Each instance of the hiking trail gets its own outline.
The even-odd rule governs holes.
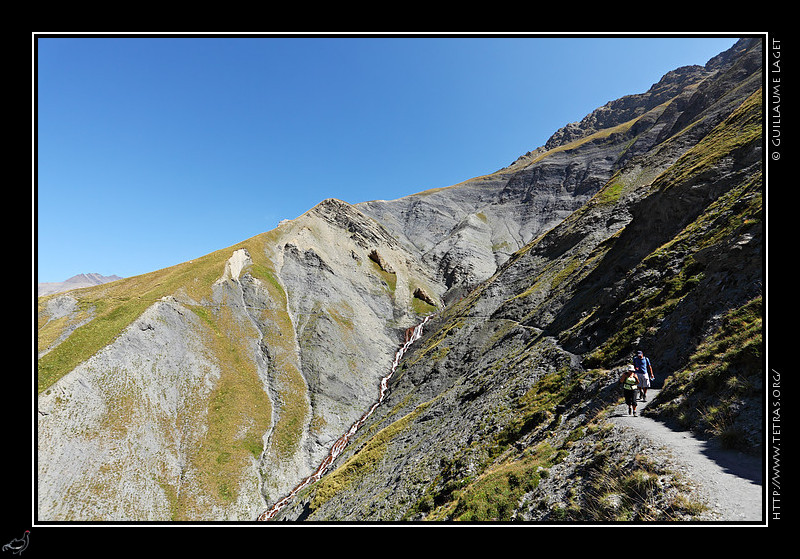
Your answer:
[[[709,508],[702,516],[701,520],[735,522],[757,522],[762,520],[763,508],[762,490],[763,486],[762,461],[760,457],[720,448],[718,444],[697,438],[689,431],[676,430],[659,421],[641,415],[641,411],[655,398],[660,390],[649,388],[646,402],[638,402],[637,416],[630,416],[624,403],[615,407],[609,419],[617,426],[635,430],[638,436],[647,439],[666,452],[675,468],[696,485],[697,493]]]

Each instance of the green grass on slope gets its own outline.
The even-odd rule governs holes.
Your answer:
[[[307,411],[304,383],[296,361],[293,325],[286,308],[287,299],[264,249],[271,237],[266,233],[231,247],[174,267],[96,287],[72,292],[88,317],[90,312],[93,319],[73,332],[68,338],[39,360],[37,386],[40,393],[104,347],[108,345],[147,308],[162,297],[175,294],[190,298],[195,304],[185,303],[201,320],[204,343],[221,373],[207,404],[207,428],[188,458],[205,496],[224,506],[236,500],[243,468],[262,453],[262,436],[269,428],[272,418],[271,405],[253,358],[253,348],[261,335],[270,348],[271,370],[278,393],[276,397],[281,409],[271,437],[272,453],[280,459],[292,456],[299,444]],[[226,304],[215,305],[210,302],[213,283],[223,275],[226,262],[233,252],[244,247],[250,254],[254,264],[246,271],[261,281],[275,305],[260,311],[259,323],[270,325],[266,332],[259,333],[249,320],[240,321]],[[190,502],[185,492],[167,491],[172,497],[173,519],[190,519],[197,503]],[[60,335],[44,325],[40,332],[40,344],[50,343]],[[48,300],[42,299],[38,303],[42,309]]]
[[[567,399],[578,381],[590,381],[592,377],[567,379],[567,372],[562,370],[538,381],[533,390],[519,399],[513,420],[493,438],[479,443],[488,461],[468,478],[448,477],[448,467],[444,465],[439,478],[407,513],[405,518],[415,518],[421,513],[429,520],[495,521],[509,520],[522,495],[532,490],[556,463],[569,452],[570,444],[592,433],[597,441],[598,457],[591,466],[597,491],[588,502],[589,508],[563,511],[565,518],[614,520],[649,519],[647,502],[659,477],[666,474],[642,457],[637,457],[636,468],[623,472],[615,470],[619,465],[608,462],[611,453],[604,451],[603,422],[590,420],[566,438],[560,446],[551,446],[546,437],[521,452],[515,451],[515,443],[555,422],[556,407]],[[672,310],[702,279],[702,270],[697,269],[691,254],[728,238],[761,218],[761,177],[757,176],[724,195],[677,236],[645,259],[643,266],[656,267],[664,254],[681,255],[682,266],[668,276],[665,287],[642,302],[639,313],[631,317],[624,328],[612,336],[597,351],[587,365],[593,367],[615,362],[630,346],[631,341]],[[756,139],[761,132],[761,93],[757,92],[726,120],[653,183],[653,189],[664,191],[704,173],[722,159]],[[597,194],[594,204],[615,204],[625,192],[623,182],[611,181],[606,189]],[[682,517],[698,512],[696,506],[679,495],[660,514]],[[553,274],[548,286],[553,290],[569,275],[576,273],[579,267],[569,264]],[[449,310],[448,315],[458,308],[466,312],[479,293],[480,288]],[[331,479],[324,487],[325,496],[320,501],[331,500],[341,487]],[[623,507],[616,509],[603,503],[611,495],[621,496]],[[357,483],[357,470],[351,467],[347,485]],[[740,202],[735,213],[730,210],[744,198],[747,202],[745,209]],[[379,459],[362,456],[365,465]],[[603,480],[612,479],[616,482],[601,487]],[[737,378],[727,383],[737,386],[742,383]],[[354,464],[360,458],[357,453],[350,461]],[[716,352],[723,341],[714,341]],[[516,257],[534,245],[529,243]],[[723,413],[710,409],[709,416]],[[751,348],[753,341],[742,344]]]
[[[82,289],[71,292],[76,299],[84,317],[94,316],[89,322],[77,329],[65,340],[38,361],[37,389],[40,393],[70,371],[109,344],[150,306],[163,297],[181,292],[198,302],[210,298],[212,284],[223,275],[225,262],[237,248],[249,248],[254,261],[263,253],[265,234],[253,238],[233,247],[227,248],[179,265],[95,287]],[[47,348],[60,334],[60,328],[66,326],[63,320],[46,325],[41,317],[42,311],[48,301],[60,295],[52,295],[39,299],[40,322],[38,332],[39,352]],[[254,266],[252,272],[255,276],[259,267]],[[274,283],[274,278],[263,277],[267,281]]]
[[[762,297],[758,297],[725,315],[719,328],[703,341],[690,358],[688,365],[668,378],[658,399],[658,406],[652,413],[675,418],[683,426],[719,440],[723,447],[747,451],[752,449],[736,419],[746,401],[756,398],[762,393],[764,368],[763,320],[764,310]]]
[[[141,315],[145,309],[161,298],[183,288],[189,293],[194,293],[198,286],[208,286],[221,275],[230,251],[221,251],[197,260],[139,276],[124,279],[108,284],[71,292],[78,300],[79,307],[95,317],[76,330],[65,340],[38,361],[37,382],[38,393],[44,391],[59,379],[113,341],[121,332]],[[39,330],[39,350],[43,349],[59,335],[50,328],[44,327]],[[54,295],[39,300],[40,309]]]
[[[762,193],[763,177],[758,173],[745,182],[735,185],[709,205],[703,212],[672,239],[643,259],[640,265],[630,272],[631,277],[645,270],[661,270],[664,279],[660,288],[645,296],[622,303],[633,309],[628,315],[622,328],[615,332],[587,358],[586,364],[593,367],[609,366],[629,352],[634,340],[647,334],[660,320],[669,315],[687,295],[700,284],[704,276],[703,267],[695,261],[694,254],[735,237],[763,219]],[[713,165],[747,143],[757,139],[761,132],[761,94],[759,90],[746,100],[730,117],[682,157],[653,184],[653,188],[665,192],[707,171]]]
[[[189,461],[196,470],[198,482],[205,497],[212,497],[220,504],[230,503],[237,498],[241,474],[247,464],[258,458],[262,451],[262,435],[270,427],[272,411],[270,402],[265,392],[249,347],[255,339],[251,324],[241,324],[229,309],[224,306],[212,313],[202,306],[191,309],[208,325],[205,345],[213,352],[220,368],[220,376],[207,402],[206,428],[200,441],[189,449]],[[175,504],[176,519],[191,520],[194,507],[202,511],[202,505],[182,501]]]

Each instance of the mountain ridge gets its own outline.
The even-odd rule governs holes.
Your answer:
[[[759,315],[762,271],[760,189],[762,94],[755,79],[752,95],[712,134],[672,158],[657,180],[607,184],[585,205],[515,255],[465,299],[451,306],[426,329],[430,333],[411,352],[371,432],[380,433],[397,424],[403,434],[382,443],[382,459],[368,458],[376,451],[368,433],[344,455],[338,468],[283,513],[283,519],[324,520],[400,520],[649,520],[712,519],[686,489],[686,482],[655,462],[642,461],[619,445],[619,435],[602,419],[617,398],[616,379],[630,352],[640,347],[655,355],[656,368],[660,375],[683,379],[683,389],[666,389],[653,414],[758,454],[762,438]],[[749,321],[748,336],[724,362],[702,371],[686,364],[726,315],[739,312]],[[672,232],[652,239],[625,263],[641,234],[635,232],[647,205],[669,209],[659,219]],[[659,479],[660,490],[649,487],[643,495],[607,482],[613,474],[621,480]],[[694,314],[692,300],[714,301],[715,310],[702,308],[703,325],[688,335],[683,324]],[[557,479],[572,489],[559,495],[536,492],[554,478],[548,472],[559,472]],[[652,268],[634,265],[646,255],[644,262],[667,258],[676,264]],[[654,277],[666,290],[643,286],[637,278]],[[705,411],[687,418],[688,396]],[[609,274],[587,281],[605,260]],[[598,317],[600,302],[618,313]],[[585,335],[594,325],[604,325],[609,332]],[[717,290],[735,278],[740,288]],[[726,383],[737,388],[720,396],[719,389]],[[566,350],[564,342],[592,344]],[[687,344],[668,352],[676,338]],[[604,493],[593,485],[601,482],[609,484]],[[388,489],[380,480],[389,478],[395,481]],[[607,499],[626,506],[607,507]],[[580,285],[597,287],[583,294]],[[391,407],[411,398],[395,412]],[[686,203],[697,207],[686,215]],[[730,160],[740,169],[731,174]],[[686,135],[675,141],[685,145]]]
[[[615,383],[626,356],[589,354],[589,360],[568,352],[540,324],[532,323],[528,308],[544,300],[527,295],[528,302],[511,310],[507,305],[491,310],[505,298],[496,292],[497,278],[472,293],[470,299],[452,307],[409,356],[383,409],[384,419],[372,429],[380,433],[397,421],[418,423],[415,429],[404,427],[392,446],[384,442],[383,458],[369,467],[359,466],[359,455],[374,451],[368,434],[345,455],[338,470],[299,497],[294,507],[283,513],[285,518],[311,520],[393,519],[460,520],[619,520],[627,517],[655,520],[703,518],[692,503],[678,497],[685,482],[655,463],[641,463],[614,443],[602,420],[608,406],[620,396]],[[748,447],[761,442],[758,420],[735,426],[732,419],[747,406],[758,406],[758,338],[745,344],[755,351],[738,382],[745,387],[732,402],[739,408],[722,434]],[[590,485],[615,471],[623,479],[628,470],[651,480],[658,476],[664,492],[649,489],[643,502],[621,488],[610,488],[607,495],[594,493]],[[536,493],[544,473],[557,471],[566,459],[576,462],[559,479],[572,479],[572,490],[554,503],[552,495]],[[602,500],[611,496],[634,502],[623,509],[604,510]],[[670,408],[693,388],[672,402],[665,400],[662,415],[678,414]],[[602,469],[588,448],[604,448]],[[702,399],[714,401],[714,388],[698,388]],[[484,493],[487,486],[498,492],[494,506]],[[522,261],[522,255],[496,277],[507,274]],[[336,479],[357,476],[358,484],[344,484]],[[379,481],[389,476],[396,481],[389,490]],[[413,395],[414,399],[396,411],[387,411]],[[744,245],[751,250],[759,245],[754,236]],[[759,301],[757,293],[741,295],[746,308],[748,295]],[[661,373],[660,353],[656,352],[656,369]],[[533,248],[524,254],[525,260],[533,260]],[[477,419],[489,409],[495,410],[492,416]],[[579,447],[584,458],[571,458]],[[382,497],[367,492],[372,488],[381,491]],[[639,340],[633,348],[651,346]],[[366,511],[357,503],[372,503]],[[527,363],[537,367],[527,374]],[[713,376],[725,374],[714,368]],[[417,463],[413,468],[398,465]],[[716,421],[708,415],[707,425]],[[553,270],[553,282],[560,272]],[[670,331],[662,322],[659,329]]]
[[[612,376],[635,346],[652,348],[662,369],[686,385],[697,403],[709,397],[690,372],[709,368],[697,352],[736,309],[759,308],[761,262],[760,40],[744,39],[705,65],[669,73],[645,95],[613,102],[554,134],[550,146],[529,152],[504,169],[453,186],[386,201],[351,204],[330,198],[276,229],[185,264],[86,290],[39,299],[38,516],[48,520],[253,520],[314,470],[332,443],[369,407],[407,328],[435,313],[393,378],[387,397],[322,480],[304,490],[277,518],[295,520],[584,519],[594,490],[582,483],[572,505],[546,504],[535,490],[544,473],[573,463],[561,476],[599,468],[576,460],[574,453],[610,438],[600,414],[616,399]],[[703,413],[704,430],[746,415],[751,397],[740,388],[756,381],[753,374],[737,376],[739,389],[730,385],[724,412]],[[517,479],[501,511],[481,497],[486,480],[509,482]],[[654,414],[687,418],[681,402],[665,388]],[[667,475],[667,489],[659,493],[660,519],[681,484]],[[729,440],[750,446],[759,435],[748,422]],[[756,369],[751,355],[729,355],[729,369]],[[614,465],[631,458],[617,450],[604,453]],[[645,209],[657,215],[651,240]],[[702,304],[694,315],[684,309],[692,299]],[[693,514],[685,507],[670,513],[682,519]],[[643,515],[638,501],[625,513]]]
[[[106,276],[95,273],[88,273],[84,274],[78,274],[67,279],[61,282],[42,282],[37,284],[37,297],[79,288],[94,286],[118,280],[123,278],[116,275]]]

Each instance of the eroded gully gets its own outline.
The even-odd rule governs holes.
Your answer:
[[[388,389],[388,383],[397,369],[402,358],[411,346],[422,336],[424,325],[430,320],[431,316],[427,316],[420,324],[407,330],[405,342],[396,353],[388,374],[381,379],[378,399],[350,428],[347,432],[336,441],[325,458],[311,475],[302,480],[290,493],[278,501],[258,517],[258,521],[266,521],[275,517],[281,509],[285,507],[302,489],[322,478],[330,466],[342,452],[351,439],[382,402]]]

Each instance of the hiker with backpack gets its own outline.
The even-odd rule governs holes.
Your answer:
[[[654,380],[654,376],[651,364],[648,358],[644,355],[642,351],[638,351],[636,355],[633,359],[633,368],[634,368],[639,380],[639,392],[641,401],[646,401],[647,390],[650,386],[650,381]]]
[[[631,415],[636,416],[636,396],[639,384],[639,379],[636,373],[634,366],[629,364],[619,380],[619,381],[622,386],[623,392],[628,409],[628,414]]]

